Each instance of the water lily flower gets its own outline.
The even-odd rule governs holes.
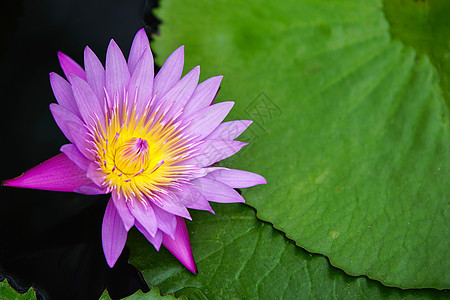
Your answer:
[[[50,109],[56,122],[70,143],[62,146],[61,153],[53,157],[13,179],[5,180],[2,185],[46,190],[74,192],[85,194],[111,194],[104,216],[102,227],[102,244],[107,263],[113,268],[125,245],[128,231],[134,226],[159,250],[161,243],[193,273],[197,272],[184,219],[192,220],[187,208],[213,211],[208,201],[224,203],[244,202],[243,197],[233,188],[243,188],[266,183],[262,176],[246,171],[210,166],[238,152],[246,144],[235,140],[252,122],[243,120],[222,122],[232,108],[234,101],[212,104],[223,76],[212,77],[198,84],[200,70],[197,66],[181,78],[184,62],[184,46],[179,47],[168,58],[158,73],[154,77],[154,62],[146,32],[142,29],[135,35],[127,61],[113,39],[108,45],[105,68],[90,48],[86,47],[84,53],[84,69],[67,55],[58,52],[59,60],[66,79],[55,73],[50,74],[51,86],[58,104],[51,104]]]

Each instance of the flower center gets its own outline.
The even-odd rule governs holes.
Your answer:
[[[126,199],[161,201],[161,195],[167,194],[169,189],[176,189],[191,179],[198,170],[197,166],[185,162],[197,153],[199,142],[194,142],[192,137],[183,135],[182,130],[186,125],[176,121],[176,117],[170,118],[166,117],[167,110],[161,112],[159,107],[155,108],[148,106],[138,114],[134,106],[131,110],[128,106],[128,101],[123,101],[122,106],[115,102],[113,106],[108,108],[103,126],[100,121],[90,128],[89,135],[93,137],[93,147],[92,151],[95,155],[98,168],[104,175],[102,185],[107,188],[107,192],[111,192]]]
[[[150,159],[149,152],[149,148],[147,140],[140,138],[132,137],[123,143],[122,145],[118,147],[116,152],[114,161],[116,166],[119,171],[127,175],[135,175],[141,173],[147,169]]]

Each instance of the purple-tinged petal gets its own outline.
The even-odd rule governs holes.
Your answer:
[[[157,226],[157,222],[156,217],[151,205],[147,203],[143,204],[140,200],[136,200],[130,201],[130,200],[126,202],[131,213],[135,218],[147,231],[151,236],[155,236],[158,229]]]
[[[78,149],[75,145],[71,144],[66,144],[61,147],[60,150],[62,152],[80,168],[86,172],[88,168],[91,161],[86,158]]]
[[[193,181],[196,187],[205,197],[209,201],[221,203],[232,203],[239,202],[244,203],[245,201],[243,197],[239,193],[229,186],[221,182],[213,180],[204,177],[202,178],[198,178]]]
[[[15,178],[3,181],[2,185],[7,186],[55,191],[72,192],[78,187],[88,185],[92,183],[92,181],[86,177],[86,172],[81,169],[75,164],[63,153],[61,153],[49,159],[29,170],[25,172],[21,175]]]
[[[220,85],[223,76],[217,76],[208,79],[199,84],[196,88],[192,96],[186,105],[184,109],[184,116],[188,116],[207,107],[211,105],[216,95]]]
[[[115,264],[121,253],[125,245],[127,237],[127,232],[119,215],[114,205],[110,199],[106,208],[102,226],[102,243],[103,249],[108,265],[112,268]]]
[[[100,123],[105,129],[105,124],[104,113],[101,105],[94,92],[87,82],[78,77],[73,75],[69,75],[70,81],[71,79],[73,93],[79,110],[85,124],[94,125]]]
[[[141,114],[150,101],[152,96],[154,73],[154,64],[153,57],[149,49],[145,50],[137,64],[129,83],[128,90],[129,97],[132,99],[135,99],[136,107],[136,111]]]
[[[130,79],[130,75],[129,71],[128,66],[122,52],[114,40],[111,40],[107,50],[106,59],[106,75],[105,80],[106,84],[106,88],[110,96],[113,97],[117,92],[120,96],[123,92],[124,88],[127,88]]]
[[[149,41],[146,33],[144,29],[145,28],[141,28],[136,34],[133,40],[128,59],[128,67],[131,75],[132,74],[133,74],[137,65],[139,60],[143,54],[146,49],[150,50],[150,48]],[[153,61],[153,57],[152,55],[151,61]],[[151,51],[150,51],[150,55],[151,55]]]
[[[88,131],[85,126],[75,122],[74,122],[69,121],[65,123],[70,134],[73,138],[73,142],[81,153],[87,158],[92,161],[93,161],[95,157],[94,156],[92,152],[89,151],[92,147],[92,146],[89,142],[90,136],[89,138]]]
[[[104,194],[106,193],[106,189],[98,187],[95,183],[92,183],[92,184],[84,186],[79,187],[75,189],[74,188],[74,192],[87,195],[93,195]]]
[[[239,151],[243,146],[247,145],[247,143],[237,141],[215,140],[206,140],[200,147],[200,154],[189,159],[185,161],[185,164],[192,164],[201,167],[205,167],[209,166],[214,163],[229,157],[233,155]]]
[[[160,70],[157,74],[154,80],[154,84],[153,91],[152,95],[155,96],[155,101],[157,101],[163,97],[167,91],[168,91],[178,82],[181,77],[184,64],[184,46],[182,46],[177,49],[169,56]]]
[[[247,120],[234,120],[236,121],[231,121],[222,123],[209,135],[205,138],[208,139],[233,140],[242,134],[248,127],[252,122],[253,121]]]
[[[220,169],[209,173],[204,177],[206,178],[221,182],[233,188],[245,188],[261,184],[267,184],[265,178],[258,174],[246,171],[233,169]]]
[[[152,243],[156,250],[159,251],[160,247],[162,242],[163,236],[162,232],[159,230],[156,232],[155,236],[151,236],[148,232],[140,223],[136,221],[136,227],[146,238],[150,243]]]
[[[58,126],[69,141],[74,142],[74,138],[71,132],[69,131],[67,123],[69,122],[76,123],[83,127],[83,123],[79,117],[74,114],[68,109],[62,106],[55,103],[51,103],[49,107],[52,114]]]
[[[153,210],[154,210],[157,222],[157,225],[159,229],[160,230],[173,238],[175,233],[177,223],[175,215],[171,214],[160,208],[156,205],[152,205]]]
[[[107,174],[103,173],[101,169],[97,163],[95,162],[91,162],[87,170],[87,177],[93,181],[96,185],[100,187],[103,186]]]
[[[82,67],[71,58],[65,54],[63,53],[58,51],[58,58],[62,69],[67,79],[70,81],[69,74],[73,74],[83,79],[84,80],[86,80],[86,76],[85,72]]]
[[[163,239],[162,243],[185,267],[193,273],[197,275],[198,271],[192,253],[188,232],[185,224],[185,220],[180,217],[176,217],[177,221],[177,226],[174,239],[167,235],[163,233]]]
[[[214,212],[209,203],[200,191],[199,191],[194,187],[190,185],[185,184],[181,186],[181,190],[175,193],[181,203],[187,207],[192,209],[203,210],[208,211],[214,214]],[[195,187],[195,181],[194,184]]]
[[[74,97],[70,83],[68,82],[62,77],[56,73],[52,72],[49,76],[50,76],[50,81],[53,92],[58,103],[79,117],[81,117]]]
[[[124,198],[121,198],[117,193],[113,192],[112,195],[112,199],[117,210],[123,221],[126,231],[129,231],[134,224],[135,224],[135,219],[133,215],[132,215]]]
[[[169,119],[179,112],[185,105],[190,98],[196,87],[199,79],[200,71],[200,67],[198,66],[194,68],[187,74],[166,93],[161,100],[164,104],[162,107],[163,111],[167,106],[174,104],[173,105],[167,114],[165,118]]]
[[[100,104],[100,108],[104,106],[104,101],[105,95],[104,97],[105,76],[105,72],[104,68],[102,64],[95,54],[90,48],[86,46],[84,53],[84,58],[86,77],[87,82],[90,86],[94,92]]]
[[[188,120],[192,119],[191,123],[185,130],[185,134],[191,134],[197,137],[198,141],[202,139],[211,133],[224,119],[228,114],[235,102],[230,101],[228,102],[222,102],[208,107],[190,116]]]
[[[153,201],[152,203],[169,213],[191,220],[190,214],[189,213],[185,206],[180,202],[177,196],[173,193],[169,192],[168,195],[161,196],[162,200],[162,204],[160,201]]]

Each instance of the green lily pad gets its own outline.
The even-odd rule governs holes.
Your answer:
[[[124,298],[122,299],[127,300],[173,300],[178,299],[187,300],[187,298],[186,297],[182,297],[178,298],[171,294],[162,297],[159,290],[156,286],[149,291],[150,292],[144,293],[140,290],[135,293],[134,294]],[[105,290],[101,296],[99,300],[110,300],[111,298],[107,290]]]
[[[433,25],[441,41],[439,49],[430,54],[433,43],[420,49],[415,49],[418,42],[402,34],[411,29],[403,26],[404,21],[392,25],[388,21],[396,18],[402,6],[394,5],[384,8],[381,1],[334,0],[262,1],[168,1],[162,2],[157,14],[163,22],[152,46],[160,63],[180,44],[186,45],[186,69],[201,64],[203,78],[223,73],[224,79],[217,101],[236,99],[236,104],[231,113],[231,119],[253,119],[254,123],[241,139],[252,143],[239,154],[226,161],[223,165],[256,172],[266,176],[269,185],[248,189],[245,193],[246,202],[256,208],[260,219],[270,222],[298,245],[311,252],[326,255],[332,264],[351,275],[365,275],[386,285],[404,288],[450,288],[448,222],[450,148],[448,91],[442,89],[447,87],[448,71],[450,27],[441,28],[445,22],[436,20],[433,14],[427,15]],[[445,5],[441,5],[440,16],[449,16]],[[426,1],[430,6],[445,3],[441,1]],[[420,22],[412,21],[420,29]]]
[[[6,280],[4,280],[0,282],[0,300],[36,300],[36,296],[35,292],[31,287],[26,293],[22,294],[21,294],[17,292],[10,286]]]
[[[199,270],[198,275],[194,275],[181,265],[168,251],[162,248],[159,253],[135,229],[130,232],[127,245],[131,248],[130,262],[142,272],[149,286],[158,286],[162,294],[173,293],[177,296],[187,295],[189,299],[362,299],[377,299],[381,298],[394,299],[416,299],[445,298],[447,292],[432,290],[414,290],[404,291],[397,288],[389,288],[364,277],[350,277],[340,270],[330,266],[326,258],[321,255],[311,254],[296,246],[279,232],[275,231],[271,225],[257,220],[253,209],[241,204],[213,204],[216,215],[200,211],[192,212],[193,221],[187,223],[194,255]]]

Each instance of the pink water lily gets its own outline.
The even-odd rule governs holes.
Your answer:
[[[154,76],[154,62],[146,32],[142,29],[135,35],[127,61],[115,41],[111,40],[107,50],[105,68],[90,48],[86,47],[84,54],[84,69],[64,53],[58,53],[59,60],[66,79],[55,73],[50,73],[50,82],[57,101],[49,106],[56,122],[70,143],[62,146],[61,153],[27,171],[19,177],[4,181],[2,185],[9,186],[86,194],[111,194],[104,216],[102,228],[102,243],[105,256],[109,266],[113,267],[125,245],[128,231],[134,226],[159,250],[161,243],[193,273],[197,272],[184,219],[192,219],[187,208],[213,211],[208,201],[224,203],[245,201],[233,188],[244,188],[267,182],[262,176],[246,171],[209,166],[238,152],[246,144],[235,140],[252,122],[243,120],[222,123],[235,102],[212,104],[223,76],[213,77],[198,84],[200,68],[196,67],[181,78],[184,62],[184,46],[175,50],[168,58],[156,76]]]

